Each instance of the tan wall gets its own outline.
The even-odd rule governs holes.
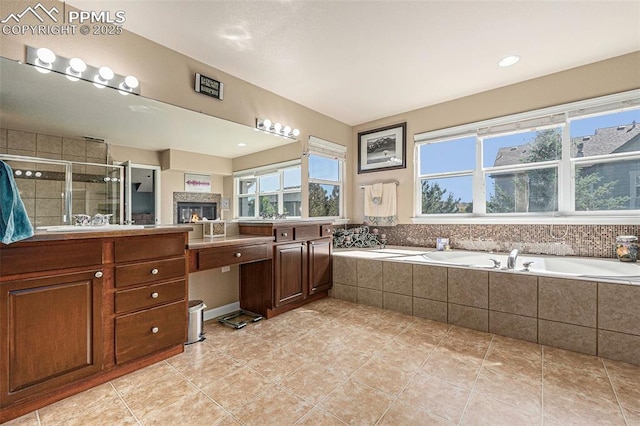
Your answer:
[[[488,119],[630,90],[640,88],[640,52],[622,56],[481,93],[356,126],[353,130],[353,144],[348,167],[354,179],[351,185],[352,196],[348,198],[351,222],[361,223],[363,219],[363,191],[358,188],[361,184],[395,180],[399,181],[398,194],[398,215],[399,223],[411,223],[415,197],[413,192],[414,170],[414,134]],[[407,169],[357,174],[357,137],[359,132],[407,121]]]

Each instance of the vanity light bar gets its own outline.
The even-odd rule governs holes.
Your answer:
[[[39,72],[46,73],[53,71],[65,75],[69,80],[74,81],[83,80],[91,82],[98,88],[110,87],[116,89],[123,95],[136,94],[140,94],[140,87],[138,79],[133,76],[124,76],[114,73],[112,69],[106,66],[99,67],[94,67],[86,64],[82,59],[75,57],[70,59],[65,57],[57,56],[54,52],[47,48],[35,48],[27,45],[27,64],[33,65]]]
[[[294,140],[300,135],[300,131],[296,128],[292,128],[287,125],[283,125],[278,122],[274,123],[269,119],[264,119],[256,118],[256,129]]]

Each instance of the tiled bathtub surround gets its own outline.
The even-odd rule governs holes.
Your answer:
[[[330,295],[339,299],[389,310],[527,341],[632,363],[640,365],[640,285],[619,284],[551,277],[539,277],[529,274],[498,271],[490,271],[349,257],[348,252],[335,254],[333,261],[334,286]]]
[[[568,255],[588,257],[615,258],[614,248],[616,236],[623,235],[640,235],[640,225],[525,225],[521,224],[477,225],[473,224],[455,225],[402,224],[394,227],[378,227],[380,233],[386,234],[388,246],[435,247],[437,237],[449,238],[451,248],[464,250],[508,252],[514,248],[518,248],[523,253],[535,254]]]

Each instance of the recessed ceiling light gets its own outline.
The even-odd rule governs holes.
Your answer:
[[[520,57],[516,55],[511,55],[505,57],[499,61],[498,65],[502,67],[507,67],[513,65],[519,61]]]
[[[237,146],[242,147],[244,147],[248,145],[245,143],[238,143]]]

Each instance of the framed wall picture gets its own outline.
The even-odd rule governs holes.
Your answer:
[[[368,131],[358,133],[358,174],[363,173],[396,169],[406,168],[406,122],[389,126]]]
[[[184,188],[185,192],[211,192],[211,176],[209,175],[190,174],[184,173]]]

